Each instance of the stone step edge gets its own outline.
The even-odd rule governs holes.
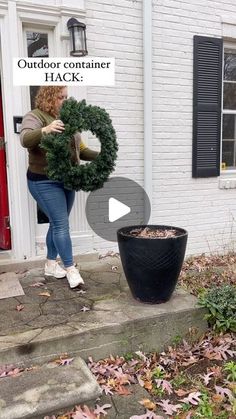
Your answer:
[[[87,366],[84,360],[77,356],[69,365],[59,366],[55,363],[46,363],[30,371],[23,371],[20,375],[1,378],[0,383],[0,418],[15,419],[20,419],[41,418],[45,415],[53,414],[70,409],[76,405],[83,404],[89,401],[95,400],[101,395],[102,391],[95,378]]]
[[[39,363],[49,361],[53,357],[57,357],[61,354],[67,353],[71,356],[80,356],[86,360],[90,355],[95,359],[102,359],[111,354],[118,355],[141,350],[145,352],[160,351],[166,346],[170,344],[176,336],[180,336],[184,338],[188,338],[190,328],[194,335],[191,339],[198,339],[208,328],[207,321],[204,319],[205,309],[200,307],[193,307],[193,308],[173,313],[169,313],[154,315],[144,319],[143,318],[132,320],[119,322],[115,319],[113,324],[98,325],[88,330],[72,330],[68,324],[62,326],[54,331],[51,329],[34,329],[34,330],[4,337],[4,343],[0,343],[0,365],[8,365],[10,364],[19,365],[28,363],[29,367],[33,362]],[[45,331],[50,337],[38,338]],[[172,326],[174,320],[175,326],[172,332]],[[147,333],[152,335],[148,339]],[[146,321],[148,326],[143,327]]]

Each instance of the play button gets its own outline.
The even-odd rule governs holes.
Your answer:
[[[129,178],[121,177],[112,177],[104,184],[103,188],[97,190],[89,194],[86,203],[86,215],[88,223],[94,232],[103,239],[110,241],[116,241],[117,237],[116,233],[119,228],[131,225],[143,225],[148,223],[151,209],[149,200],[147,195],[143,188],[137,183]]]
[[[112,222],[113,222],[119,219],[129,213],[130,213],[131,209],[126,205],[114,198],[110,198],[109,201],[109,221]]]

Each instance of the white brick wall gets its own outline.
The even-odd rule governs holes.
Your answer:
[[[235,238],[235,228],[236,208],[235,189],[227,190],[219,189],[217,178],[193,179],[191,174],[192,168],[192,85],[193,63],[193,35],[202,35],[221,37],[223,32],[222,28],[221,17],[227,15],[236,15],[236,2],[232,0],[221,1],[205,0],[153,0],[153,7],[153,219],[153,223],[178,225],[189,230],[188,254],[232,250]],[[122,0],[118,2],[114,0],[85,0],[89,55],[98,56],[114,56],[116,60],[116,86],[107,88],[88,88],[88,102],[106,108],[110,114],[116,129],[120,148],[115,175],[128,176],[143,185],[143,78],[142,29],[142,1]],[[96,238],[95,247],[101,252],[115,248],[115,245]]]
[[[115,57],[116,61],[116,83],[114,87],[91,87],[87,89],[87,102],[105,108],[109,112],[116,130],[119,146],[118,159],[114,175],[127,176],[143,185],[143,73],[142,50],[142,1],[134,2],[130,0],[122,0],[118,2],[114,0],[86,0],[86,18],[89,55]],[[95,248],[102,254],[109,250],[117,250],[116,244],[103,240],[95,236]],[[90,145],[95,146],[96,142],[92,141]]]
[[[186,1],[166,0],[153,1],[153,86],[154,90],[153,127],[153,222],[163,224],[172,224],[186,228],[189,232],[188,253],[194,253],[222,251],[231,249],[236,238],[234,230],[235,226],[236,208],[235,189],[227,190],[219,189],[217,178],[199,179],[193,179],[191,175],[192,157],[192,85],[193,63],[193,38],[194,34],[218,37],[222,36],[221,16],[229,13],[233,16],[236,12],[236,3],[232,0],[225,1],[199,0]]]

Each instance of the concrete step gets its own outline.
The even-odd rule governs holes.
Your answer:
[[[152,305],[143,304],[134,300],[128,290],[113,298],[102,299],[93,303],[90,310],[84,312],[79,308],[77,313],[71,314],[65,324],[59,324],[41,327],[35,327],[41,316],[37,319],[33,319],[34,329],[8,335],[0,336],[0,365],[5,364],[46,360],[65,352],[70,353],[70,356],[80,356],[86,359],[90,356],[97,360],[113,354],[121,355],[128,352],[141,350],[146,352],[163,350],[165,346],[170,344],[177,338],[186,337],[191,329],[192,338],[196,338],[207,330],[207,323],[203,318],[205,310],[197,306],[196,298],[179,289],[173,294],[170,301],[164,304]],[[64,309],[70,309],[70,305],[88,306],[87,299],[82,303],[74,300],[57,302],[57,313],[60,312],[59,303],[69,305]],[[50,313],[53,303],[49,303],[48,313],[43,320],[49,324],[57,320],[56,315]]]
[[[205,310],[197,305],[197,299],[180,288],[177,288],[170,300],[164,304],[149,305],[137,301],[132,297],[119,260],[116,256],[91,262],[81,262],[81,273],[85,281],[86,290],[75,291],[69,288],[66,278],[59,280],[53,278],[45,279],[43,275],[43,269],[37,268],[30,271],[20,281],[26,295],[0,300],[0,364],[37,363],[45,362],[63,353],[67,353],[71,356],[81,356],[84,360],[91,356],[96,360],[112,355],[119,355],[140,350],[147,352],[160,351],[167,345],[171,344],[177,338],[186,337],[191,329],[192,337],[198,338],[207,328],[207,323],[203,318]],[[19,304],[24,306],[20,312],[16,309]],[[33,286],[38,282],[42,283],[39,288]]]
[[[31,419],[36,418],[41,419],[46,415],[50,415],[66,409],[95,399],[101,395],[101,390],[95,378],[88,368],[86,364],[80,357],[76,357],[70,365],[59,366],[55,363],[46,363],[33,370],[25,371],[17,376],[11,376],[0,379],[0,419]]]

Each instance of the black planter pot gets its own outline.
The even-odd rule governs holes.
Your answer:
[[[118,243],[123,269],[130,289],[134,298],[142,302],[154,304],[165,302],[169,300],[175,288],[182,266],[185,254],[188,234],[186,230],[174,226],[156,225],[135,225],[121,228],[117,232]],[[133,229],[147,227],[154,230],[169,230],[174,229],[178,232],[176,236],[167,238],[147,238],[131,236],[129,234]]]

